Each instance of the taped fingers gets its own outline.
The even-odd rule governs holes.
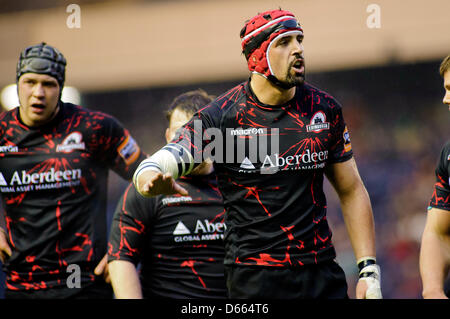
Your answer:
[[[381,280],[381,274],[379,265],[377,265],[374,257],[367,257],[358,261],[359,275],[359,281],[364,281],[367,285],[367,289],[365,293],[365,299],[382,299],[381,286],[380,284]]]

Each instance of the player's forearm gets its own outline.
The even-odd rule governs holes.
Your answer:
[[[363,184],[359,183],[356,187],[349,192],[340,196],[342,210],[344,219],[349,236],[354,252],[356,260],[358,260],[363,257],[376,256],[375,239],[375,233],[373,215],[369,196]]]
[[[445,241],[443,241],[441,236],[438,234],[427,224],[422,237],[420,256],[420,272],[422,280],[423,288],[422,294],[424,298],[435,298],[440,295],[440,296],[444,296],[443,285],[448,269],[448,265],[445,259]]]
[[[141,162],[134,174],[133,178],[133,182],[138,192],[142,193],[142,187],[147,181],[145,173],[149,171],[154,171],[164,173],[170,173],[174,179],[189,174],[192,170],[194,166],[194,159],[188,150],[179,145],[170,143],[172,144],[168,144],[148,158]]]
[[[117,299],[142,299],[142,294],[141,287],[138,274],[134,264],[128,261],[120,260],[114,260],[109,263],[109,270],[114,293]]]

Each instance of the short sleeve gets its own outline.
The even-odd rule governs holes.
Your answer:
[[[338,102],[333,99],[330,103],[331,108],[332,112],[331,127],[331,142],[329,158],[329,163],[333,163],[344,162],[352,158],[353,154],[349,131],[344,119],[342,109]]]
[[[151,223],[151,219],[154,214],[156,198],[145,198],[138,194],[132,184],[130,184],[120,199],[116,208],[113,219],[108,244],[108,261],[117,260],[126,260],[137,264],[141,258],[145,242],[149,233],[149,227]]]
[[[450,181],[449,177],[450,161],[450,140],[443,148],[441,151],[435,171],[436,181],[434,185],[434,189],[429,205],[431,207],[437,208],[445,210],[450,211]]]
[[[146,156],[141,150],[138,144],[130,134],[128,130],[124,128],[120,122],[113,117],[106,115],[105,114],[103,120],[99,122],[101,127],[99,135],[97,137],[99,146],[98,149],[100,153],[96,155],[109,166],[113,170],[118,174],[127,180],[131,180],[133,174],[140,162],[146,158]]]

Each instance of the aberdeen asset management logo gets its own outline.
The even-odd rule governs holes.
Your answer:
[[[307,132],[313,132],[318,133],[324,130],[328,130],[330,126],[329,122],[326,122],[326,116],[324,112],[320,111],[317,111],[313,116],[311,120],[309,125],[307,125]]]
[[[195,228],[190,230],[182,221],[178,221],[178,222],[173,232],[174,240],[176,242],[196,242],[201,241],[220,240],[224,240],[224,233],[226,229],[226,225],[222,222],[211,222],[206,219],[200,220],[198,218],[195,224]]]
[[[240,166],[240,168],[244,169],[249,170],[255,169],[255,167],[251,161],[250,161],[248,157],[245,157]]]
[[[187,227],[186,227],[182,221],[179,221],[174,231],[173,230],[173,235],[186,235],[191,233]]]
[[[57,145],[56,150],[56,152],[70,153],[74,150],[84,150],[85,148],[85,144],[82,140],[82,134],[78,132],[73,132],[67,136],[63,141],[61,144]]]

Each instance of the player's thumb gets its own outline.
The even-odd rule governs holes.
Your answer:
[[[104,271],[105,268],[107,264],[107,255],[105,255],[99,263],[94,270],[94,274],[97,275],[101,275]]]
[[[2,239],[0,239],[0,260],[3,264],[5,261],[7,256],[11,257],[12,253],[12,251],[6,240]],[[0,236],[1,238],[1,234]]]
[[[0,251],[4,252],[5,253],[9,256],[11,256],[12,252],[12,251],[8,243],[6,232],[0,226]]]

